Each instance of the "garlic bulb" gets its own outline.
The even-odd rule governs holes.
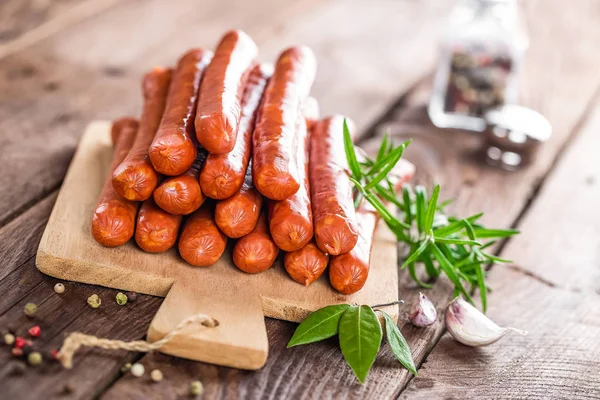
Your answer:
[[[476,308],[458,296],[449,305],[446,311],[445,318],[446,327],[450,334],[459,342],[472,347],[484,346],[495,342],[501,338],[509,332],[514,332],[522,335],[526,335],[527,331],[511,328],[504,328],[497,325]]]
[[[415,304],[411,310],[409,317],[410,322],[414,325],[418,327],[424,327],[428,326],[432,324],[436,321],[437,317],[437,313],[434,305],[425,295],[420,292],[419,295],[419,301]]]

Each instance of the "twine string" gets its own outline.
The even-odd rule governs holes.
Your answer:
[[[189,317],[180,322],[176,327],[161,339],[151,343],[144,340],[139,340],[128,342],[117,340],[102,338],[78,332],[71,333],[65,340],[60,350],[57,354],[57,358],[65,368],[70,369],[73,365],[73,358],[75,354],[82,346],[99,348],[111,350],[124,350],[140,352],[150,352],[161,348],[170,341],[185,328],[192,324],[198,324],[210,328],[218,326],[218,321],[208,315],[202,314],[197,314]]]

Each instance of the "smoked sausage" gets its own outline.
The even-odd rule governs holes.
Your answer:
[[[180,215],[174,215],[167,212],[157,206],[154,200],[151,198],[143,202],[138,214],[135,235],[136,242],[141,249],[147,252],[156,253],[165,251],[172,247],[176,242],[182,218]]]
[[[153,194],[154,199],[159,207],[168,212],[175,215],[186,215],[191,213],[198,209],[204,202],[206,198],[202,192],[198,180],[199,174],[207,154],[204,149],[200,149],[194,162],[189,170],[178,176],[167,179],[157,187]]]
[[[217,203],[215,211],[215,221],[217,225],[224,234],[231,238],[238,238],[248,234],[255,228],[263,202],[263,197],[252,185],[251,166],[249,166],[244,183],[238,192],[230,197]]]
[[[356,245],[358,238],[358,231],[353,198],[352,185],[348,175],[348,165],[344,151],[343,136],[343,123],[344,117],[337,115],[318,121],[312,131],[310,143],[310,172],[309,170],[315,239],[321,250],[332,255],[337,255],[349,252]],[[354,125],[347,119],[350,128]]]
[[[377,219],[377,213],[368,207],[360,208],[356,211],[356,219],[358,224],[359,236],[355,246],[347,253],[332,257],[329,266],[329,276],[331,285],[339,292],[343,294],[351,294],[356,292],[364,286],[369,273],[371,252]]]
[[[361,289],[364,285],[368,276],[370,265],[370,261],[376,226],[379,216],[372,206],[364,200],[356,211],[356,218],[358,223],[359,237],[354,248],[348,253],[332,257],[330,261],[329,270],[329,274],[330,282],[337,291],[344,294],[351,294]],[[399,190],[403,184],[410,180],[414,174],[415,170],[414,166],[409,161],[401,160],[390,172],[388,176],[395,190]]]
[[[172,70],[157,67],[145,75],[142,82],[142,87],[144,102],[138,133],[131,149],[121,164],[114,171],[112,180],[113,186],[119,195],[129,200],[139,201],[148,199],[158,184],[159,176],[155,170],[149,158],[148,151],[160,123],[165,106],[166,98],[172,74]]]
[[[125,158],[134,142],[138,127],[138,121],[132,118],[126,117],[115,121],[112,127],[111,135],[115,148],[112,162],[91,221],[91,234],[97,242],[108,247],[115,247],[126,243],[134,234],[135,220],[139,203],[125,199],[118,195],[112,185],[112,172]]]
[[[233,250],[233,260],[236,266],[241,270],[248,273],[258,273],[269,269],[275,261],[279,253],[279,249],[271,238],[267,222],[267,216],[265,212],[262,212],[255,227],[252,232],[237,241]]]
[[[299,176],[297,160],[297,143],[296,136],[303,103],[308,95],[316,74],[316,61],[313,53],[307,46],[289,48],[282,53],[276,63],[274,73],[267,86],[258,115],[253,137],[253,174],[255,187],[266,197],[273,200],[282,200],[288,198],[299,190],[301,183]]]
[[[207,202],[199,209],[192,214],[185,223],[179,241],[178,246],[179,252],[183,259],[193,266],[204,267],[210,266],[216,263],[226,249],[227,237],[220,232],[213,218],[213,207],[211,203]]]
[[[172,82],[170,86],[163,115],[158,129],[149,150],[149,156],[155,170],[159,173],[170,176],[181,175],[190,169],[196,158],[197,148],[194,125],[199,87],[202,75],[213,55],[211,51],[200,49],[192,49],[181,57],[173,74]]]
[[[314,241],[310,241],[307,245],[300,249],[292,252],[286,253],[284,257],[284,267],[292,279],[297,282],[307,286],[316,281],[323,274],[327,267],[329,259],[329,256],[318,248]]]
[[[301,114],[300,118],[298,134],[298,155],[297,157],[299,177],[301,185],[298,191],[287,199],[269,202],[269,209],[270,231],[273,239],[280,249],[289,252],[298,250],[305,246],[313,237],[313,225],[310,194],[310,188],[308,174],[308,144],[309,137],[304,117]]]
[[[241,113],[241,102],[249,71],[258,53],[258,49],[250,37],[242,31],[234,30],[226,33],[222,38],[215,51],[214,57],[207,68],[200,86],[200,93],[195,120],[196,135],[201,145],[211,153],[222,154],[230,152],[235,144]]]
[[[267,82],[273,72],[273,67],[269,64],[262,64],[254,67],[250,73],[242,104],[242,109],[235,146],[231,152],[224,154],[210,154],[207,159],[200,175],[200,185],[206,196],[216,199],[225,199],[231,196],[239,190],[243,183],[251,155],[252,145],[252,136],[257,111]]]

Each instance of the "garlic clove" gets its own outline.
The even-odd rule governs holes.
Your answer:
[[[432,324],[436,321],[437,317],[437,312],[433,304],[425,295],[420,292],[419,295],[419,301],[415,304],[411,310],[409,317],[410,322],[415,326],[420,327],[424,327],[428,326]]]
[[[504,328],[497,325],[484,314],[469,303],[458,296],[449,305],[446,311],[445,318],[446,327],[450,334],[460,343],[473,347],[484,346],[495,342],[510,332],[514,332],[522,335],[526,335],[527,331],[514,328]]]

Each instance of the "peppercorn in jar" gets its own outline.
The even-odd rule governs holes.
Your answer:
[[[484,131],[486,124],[483,117],[488,110],[509,103],[515,103],[517,99],[517,80],[527,42],[526,34],[519,21],[516,0],[461,0],[451,14],[448,25],[443,36],[441,60],[435,77],[434,88],[428,111],[432,122],[439,127]]]

